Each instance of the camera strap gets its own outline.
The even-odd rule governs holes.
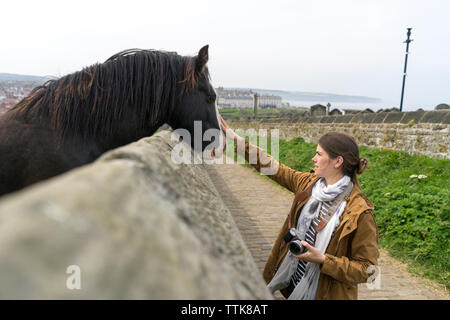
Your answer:
[[[316,228],[316,234],[318,233],[317,232],[323,229],[330,220],[337,210],[338,208],[344,200],[348,202],[350,194],[353,188],[353,183],[350,182],[341,194],[338,195],[333,201],[328,210],[327,214],[322,217],[319,222]]]
[[[294,199],[292,203],[290,211],[288,215],[288,229],[292,228],[292,223],[295,221],[292,221],[294,214],[294,210],[297,203],[302,201],[311,196],[312,192],[312,190],[315,184],[315,183],[320,180],[318,179],[312,183],[305,189],[297,194]]]

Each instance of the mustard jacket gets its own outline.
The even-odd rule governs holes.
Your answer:
[[[326,258],[321,267],[316,299],[357,299],[357,284],[366,282],[370,274],[367,273],[367,268],[372,265],[376,266],[379,255],[378,246],[378,236],[376,223],[372,213],[374,206],[356,185],[351,192],[350,198],[342,215],[341,220],[328,246],[325,254]],[[270,166],[278,165],[279,167],[275,174],[269,175],[271,179],[295,194],[303,191],[319,179],[313,172],[299,172],[279,163],[263,150],[245,141],[245,159],[249,160],[250,150],[255,156],[251,159],[255,159],[251,165],[259,171]],[[262,275],[267,283],[271,281],[287,252],[288,248],[283,238],[288,229],[288,218],[286,218],[270,253]],[[309,200],[310,193],[295,203],[291,225],[296,226],[303,205]],[[287,298],[287,290],[281,290],[282,294]]]

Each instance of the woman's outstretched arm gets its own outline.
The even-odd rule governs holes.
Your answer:
[[[221,127],[226,137],[232,139],[235,143],[235,151],[245,150],[245,154],[240,156],[245,156],[245,160],[251,164],[257,171],[268,176],[282,186],[294,193],[296,193],[303,190],[314,175],[310,173],[306,173],[294,170],[280,163],[266,152],[265,150],[252,144],[246,139],[238,135],[231,129],[223,118],[219,115],[221,122]],[[244,147],[239,148],[239,145]]]

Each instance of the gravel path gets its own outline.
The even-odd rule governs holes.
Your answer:
[[[258,267],[262,271],[272,245],[285,218],[289,211],[293,198],[293,194],[282,187],[272,182],[266,177],[261,176],[256,170],[237,164],[217,164],[206,166],[211,178],[225,203],[231,212],[242,235]],[[379,290],[369,290],[365,284],[359,284],[359,299],[363,300],[370,299],[397,299],[401,300],[410,299],[419,299],[423,300],[436,299],[449,299],[450,295],[440,286],[432,282],[410,274],[406,270],[406,266],[388,255],[386,251],[380,250],[379,268],[381,275],[381,285]],[[279,299],[284,299],[278,292],[275,297]]]

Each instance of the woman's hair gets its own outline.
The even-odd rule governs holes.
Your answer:
[[[337,132],[329,132],[321,137],[318,143],[328,154],[330,158],[334,159],[341,155],[344,161],[342,167],[344,174],[349,176],[356,185],[359,185],[357,179],[356,174],[360,174],[363,173],[368,164],[368,158],[359,158],[359,148],[354,138],[346,134]]]

